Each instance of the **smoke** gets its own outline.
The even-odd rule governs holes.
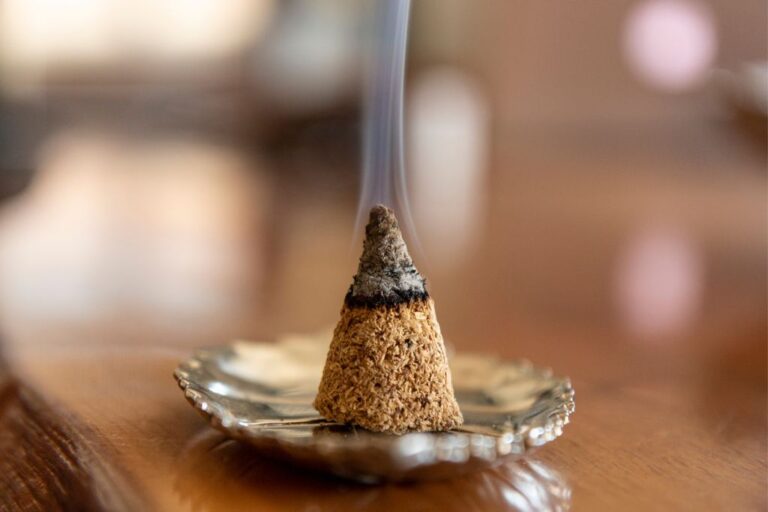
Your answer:
[[[372,32],[373,36],[366,91],[361,189],[355,231],[359,233],[371,207],[377,204],[383,204],[395,210],[402,229],[413,246],[419,249],[409,205],[405,174],[403,133],[404,83],[410,0],[374,0],[375,9]]]

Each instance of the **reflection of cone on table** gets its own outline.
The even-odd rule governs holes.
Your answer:
[[[383,205],[372,208],[358,271],[344,301],[340,319],[334,332],[318,394],[314,405],[322,415],[335,421],[356,424],[371,430],[400,433],[410,430],[445,430],[461,425],[462,417],[455,399],[443,341],[432,300],[426,291],[424,280],[412,263],[393,212]]]

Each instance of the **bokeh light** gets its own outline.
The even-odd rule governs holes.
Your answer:
[[[642,228],[628,240],[618,262],[616,281],[617,302],[623,322],[628,331],[642,340],[649,341],[659,340],[678,333],[685,329],[694,319],[698,309],[703,286],[703,263],[700,251],[684,231],[665,225]]]
[[[709,70],[717,51],[717,42],[714,18],[705,5],[688,0],[648,0],[637,5],[628,15],[623,33],[625,58],[634,74],[648,84],[659,89],[670,91],[680,91],[700,83]]]
[[[481,224],[485,194],[484,188],[489,148],[489,115],[488,99],[470,76],[458,69],[440,67],[426,72],[416,81],[409,99],[408,134],[409,171],[412,187],[413,210],[420,239],[424,243],[429,259],[436,264],[457,264],[466,253]]]

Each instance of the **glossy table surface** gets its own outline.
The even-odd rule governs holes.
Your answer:
[[[764,175],[742,168],[738,179],[713,180],[697,188],[674,173],[651,179],[609,174],[615,160],[599,168],[585,165],[579,179],[552,163],[550,171],[497,175],[488,213],[488,234],[468,263],[457,269],[427,271],[446,339],[459,350],[473,350],[513,358],[523,357],[571,377],[576,393],[576,411],[563,436],[525,459],[455,480],[401,485],[367,486],[307,473],[267,459],[213,430],[186,402],[171,376],[175,366],[197,346],[219,344],[236,337],[268,339],[288,331],[312,332],[331,327],[356,259],[347,253],[351,202],[334,202],[333,190],[317,196],[298,190],[296,204],[282,207],[274,259],[281,261],[270,285],[276,291],[240,323],[185,326],[127,311],[105,318],[76,321],[8,322],[2,345],[4,360],[0,385],[0,510],[188,510],[192,511],[489,510],[766,510],[766,373]],[[631,211],[656,209],[674,204],[698,237],[708,266],[700,313],[682,334],[661,341],[637,340],[612,319],[607,266],[624,229],[634,223]],[[631,207],[606,200],[628,187],[634,190]],[[317,261],[296,256],[309,245],[320,251]],[[711,206],[733,207],[730,218]],[[513,164],[526,170],[525,160]]]
[[[569,365],[577,395],[577,411],[562,437],[539,450],[528,462],[510,464],[454,481],[407,485],[364,486],[308,474],[260,458],[256,453],[214,431],[186,403],[169,375],[186,353],[184,349],[89,347],[87,355],[75,349],[46,346],[43,353],[31,351],[23,355],[20,365],[23,385],[4,384],[0,444],[3,450],[2,504],[39,503],[48,511],[51,503],[88,503],[112,510],[236,510],[254,507],[260,510],[388,510],[395,506],[411,510],[526,510],[538,500],[554,504],[566,494],[577,510],[608,510],[617,508],[639,510],[761,510],[765,504],[765,396],[761,381],[739,374],[662,376],[629,355],[594,354],[608,368],[599,374],[583,363]],[[755,364],[749,355],[733,355],[734,373]],[[567,365],[566,357],[555,366]]]

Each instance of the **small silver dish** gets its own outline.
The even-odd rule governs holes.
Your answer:
[[[568,378],[553,377],[550,371],[537,368],[525,361],[504,361],[488,356],[460,353],[450,358],[455,394],[466,422],[460,428],[448,432],[410,433],[398,436],[371,432],[361,428],[328,421],[318,415],[312,404],[319,383],[328,344],[319,337],[290,337],[275,343],[237,341],[225,346],[199,350],[177,368],[174,375],[189,402],[217,428],[229,436],[251,444],[266,455],[288,460],[298,465],[365,482],[443,478],[491,465],[503,459],[515,458],[558,437],[574,411],[574,391]]]

